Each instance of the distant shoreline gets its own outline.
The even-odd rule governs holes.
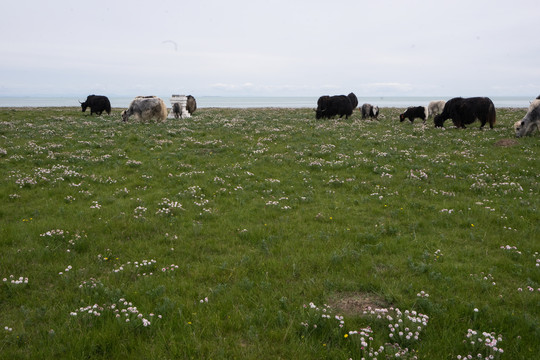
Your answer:
[[[257,97],[195,96],[198,108],[316,108],[318,97],[313,96],[267,97],[259,96]],[[0,107],[19,108],[64,107],[79,107],[79,100],[84,101],[84,98],[70,97],[58,97],[22,96],[18,97],[0,96]],[[378,96],[363,97],[359,95],[358,99],[360,107],[363,103],[369,103],[384,108],[405,108],[409,106],[426,106],[431,100],[447,100],[452,97],[436,96],[414,96],[408,97],[390,96],[386,97]],[[497,108],[527,108],[534,97],[516,96],[492,96],[491,98]],[[110,96],[112,108],[127,108],[133,97],[115,96]],[[170,107],[170,96],[160,96]]]

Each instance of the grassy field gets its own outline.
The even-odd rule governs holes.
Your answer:
[[[191,119],[146,124],[120,122],[120,108],[110,116],[91,117],[73,108],[1,109],[0,115],[0,358],[11,359],[345,359],[378,358],[456,359],[469,355],[500,359],[537,359],[540,353],[540,134],[515,140],[512,125],[527,109],[498,109],[496,128],[480,130],[478,122],[466,129],[434,128],[431,119],[426,125],[397,121],[401,109],[382,109],[380,121],[362,121],[357,111],[351,119],[316,120],[312,109],[199,109]]]

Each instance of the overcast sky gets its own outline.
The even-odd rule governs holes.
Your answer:
[[[86,95],[92,93],[116,96],[190,94],[197,96],[310,96],[355,93],[359,96],[424,96],[434,95],[457,96],[537,96],[540,92],[540,1],[414,0],[331,1],[307,0],[153,0],[139,1],[89,0],[2,0],[0,4],[0,96],[39,95]]]

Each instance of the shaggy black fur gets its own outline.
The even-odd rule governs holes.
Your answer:
[[[446,103],[442,113],[438,115],[434,119],[435,127],[442,127],[444,123],[447,119],[452,119],[454,125],[459,128],[465,128],[465,125],[473,123],[477,118],[481,123],[481,127],[482,129],[487,122],[492,129],[496,121],[496,111],[492,100],[486,97],[480,97],[464,98],[459,97],[451,99]]]
[[[346,119],[352,115],[353,110],[359,102],[356,97],[352,92],[348,96],[342,95],[331,96],[325,95],[320,97],[317,102],[316,119],[327,118],[329,119],[337,115],[341,118],[344,115]]]
[[[412,124],[414,120],[413,119],[418,118],[422,119],[425,124],[426,118],[426,111],[425,107],[421,106],[416,106],[418,107],[409,107],[404,113],[400,114],[400,122],[402,122],[407,118],[409,119]]]
[[[90,109],[90,115],[94,114],[101,115],[103,111],[110,115],[111,109],[111,105],[109,100],[106,96],[98,95],[89,95],[86,100],[86,101],[81,103],[82,112],[85,112],[87,107],[91,108]]]

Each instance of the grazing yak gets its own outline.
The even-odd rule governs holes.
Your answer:
[[[540,129],[540,95],[530,104],[528,111],[521,121],[517,121],[514,125],[516,137],[520,137],[532,134],[535,129]]]
[[[440,114],[443,110],[446,102],[443,100],[438,100],[436,101],[431,101],[428,105],[428,117],[429,117]]]
[[[89,95],[84,103],[79,101],[80,105],[81,103],[82,112],[85,112],[87,108],[90,108],[90,115],[93,115],[95,112],[97,115],[101,115],[103,111],[110,115],[111,109],[111,105],[109,100],[106,96],[98,95]]]
[[[379,110],[378,106],[374,106],[370,104],[366,103],[362,105],[361,109],[362,119],[366,119],[367,117],[374,118],[378,120]]]
[[[427,108],[423,106],[419,106],[415,107],[408,107],[406,111],[404,113],[400,114],[400,122],[403,122],[407,117],[411,123],[413,123],[415,118],[419,118],[423,120],[423,123],[425,123],[428,114],[427,113]]]
[[[442,127],[445,120],[451,118],[454,125],[459,128],[465,128],[465,125],[473,123],[476,119],[480,120],[481,124],[480,128],[483,128],[486,123],[488,123],[492,129],[496,121],[496,111],[492,100],[486,97],[479,97],[465,98],[457,97],[449,100],[445,105],[442,113],[434,117],[434,122],[436,127]]]
[[[342,95],[331,96],[325,95],[320,97],[317,102],[318,106],[316,110],[316,119],[326,118],[330,119],[338,114],[340,118],[345,115],[346,119],[352,115],[354,109],[358,104],[357,98],[354,93],[350,93],[348,96]]]
[[[130,116],[134,115],[136,119],[145,122],[154,119],[159,122],[165,120],[167,117],[167,108],[163,100],[155,96],[138,96],[130,104],[128,109],[122,112],[122,119],[124,122],[127,121]]]

